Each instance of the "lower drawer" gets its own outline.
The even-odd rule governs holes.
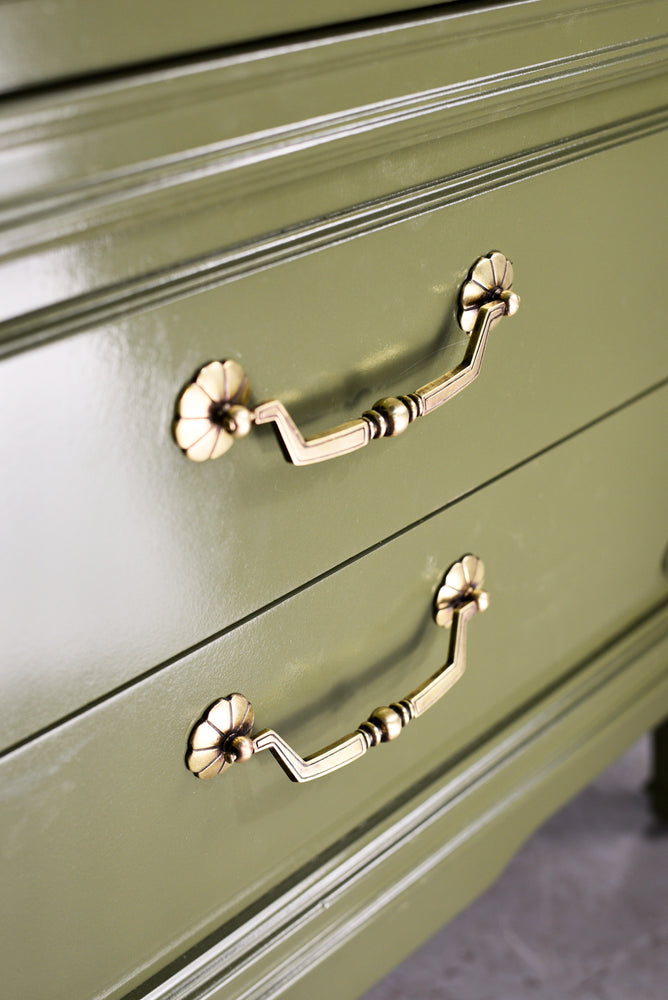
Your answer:
[[[345,566],[186,657],[5,757],[1,768],[3,888],[2,968],[8,996],[75,999],[120,996],[294,875],[380,808],[389,808],[398,797],[534,698],[539,712],[541,693],[667,596],[660,563],[668,536],[668,490],[663,429],[668,423],[668,387],[655,392]],[[351,731],[374,707],[405,695],[443,663],[449,637],[432,623],[432,596],[447,565],[468,550],[477,553],[486,563],[490,608],[470,621],[467,672],[445,698],[392,743],[374,750],[361,761],[306,786],[290,784],[267,753],[207,783],[192,778],[184,764],[188,734],[205,707],[218,697],[240,690],[254,703],[258,728],[273,727],[304,755]]]

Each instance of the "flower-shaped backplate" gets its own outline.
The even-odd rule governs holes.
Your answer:
[[[513,265],[501,252],[494,251],[483,257],[479,258],[471,269],[460,291],[459,302],[458,320],[462,329],[469,334],[473,331],[480,308],[485,304],[499,299],[502,293],[511,291],[513,280]]]
[[[190,460],[200,462],[219,457],[231,447],[234,437],[226,427],[225,419],[232,406],[247,407],[250,400],[250,388],[248,380],[241,366],[233,360],[211,362],[200,369],[194,380],[184,391],[178,401],[178,417],[173,431],[177,442]]]
[[[231,751],[232,741],[239,736],[250,736],[254,722],[254,712],[251,704],[245,696],[235,693],[221,699],[212,705],[191,732],[186,762],[188,769],[201,779],[207,779],[218,775],[232,764],[237,757]]]
[[[477,603],[484,593],[482,586],[484,582],[484,566],[480,558],[471,554],[467,554],[451,566],[446,573],[435,599],[435,621],[439,626],[450,627],[454,611],[473,600]]]

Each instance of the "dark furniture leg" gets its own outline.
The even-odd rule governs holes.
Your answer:
[[[650,804],[657,818],[664,823],[668,823],[668,720],[666,720],[653,732],[653,768],[652,777],[647,787]]]

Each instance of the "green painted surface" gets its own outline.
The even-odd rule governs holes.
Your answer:
[[[653,735],[653,774],[647,789],[651,805],[657,817],[664,823],[668,823],[668,720],[664,720],[661,725],[657,727]]]
[[[411,7],[392,0],[252,5],[212,4],[110,4],[23,0],[0,6],[0,88],[11,89],[156,59],[154,69],[38,88],[4,100],[0,109],[0,394],[3,428],[3,712],[0,748],[25,739],[0,765],[4,983],[13,997],[118,997],[217,933],[233,978],[217,994],[256,1000],[265,974],[292,999],[351,997],[479,892],[533,827],[630,739],[668,713],[663,646],[648,654],[632,645],[643,626],[616,642],[594,684],[564,704],[549,687],[667,598],[661,560],[668,534],[667,417],[668,344],[657,275],[666,228],[666,5],[656,0],[460,5],[329,33],[169,62],[177,54]],[[285,465],[270,428],[260,430],[221,461],[198,467],[183,459],[169,432],[176,395],[202,362],[229,355],[244,363],[257,400],[276,396],[287,404],[307,435],[357,415],[383,395],[413,390],[459,360],[465,341],[454,320],[456,291],[473,259],[495,247],[514,259],[521,311],[494,331],[479,381],[400,438],[310,470]],[[407,693],[440,664],[448,639],[430,620],[432,594],[446,565],[469,549],[486,561],[492,607],[471,624],[468,674],[443,702],[393,744],[313,786],[292,786],[266,755],[210,785],[198,784],[183,766],[188,731],[207,703],[237,688],[254,700],[259,724],[273,726],[305,754],[351,730],[374,706]],[[383,808],[395,826],[410,813],[424,821],[401,857],[319,903],[309,878],[278,888],[309,865],[342,880],[360,843],[369,859],[384,844]],[[415,786],[434,768],[446,782],[461,772],[465,794],[441,825],[414,801]],[[331,932],[340,933],[347,979],[331,975]],[[458,755],[502,722],[507,728],[462,762]],[[276,913],[292,892],[291,931],[282,938]],[[441,845],[453,858],[415,880]],[[499,772],[474,787],[484,759]],[[296,899],[314,911],[300,931]],[[545,695],[516,723],[511,713]],[[382,902],[401,878],[406,890]]]
[[[309,926],[310,934],[295,934],[283,950],[263,963],[259,953],[250,968],[235,975],[231,963],[228,983],[206,995],[214,1000],[242,997],[257,1000],[263,995],[258,973],[268,975],[274,995],[296,1000],[308,1000],[316,995],[325,1000],[353,1000],[433,934],[465,904],[487,888],[534,829],[622,753],[659,718],[668,701],[668,647],[663,616],[664,642],[638,655],[632,668],[612,673],[590,697],[530,739],[517,756],[502,758],[503,743],[483,748],[500,766],[481,769],[480,782],[466,786],[465,800],[449,800],[429,829],[418,831],[413,851],[407,844],[404,857],[391,860],[384,871],[357,880],[343,899],[334,897],[321,926]],[[303,949],[301,964],[280,961],[300,944]],[[150,1000],[184,1000],[184,994],[157,993]],[[330,931],[333,948],[321,947]]]
[[[415,0],[294,0],[284,5],[271,0],[254,0],[240,5],[232,0],[200,0],[194,5],[178,0],[120,0],[109,6],[78,0],[16,0],[0,7],[1,62],[0,89],[9,90],[93,72],[127,67],[134,63],[157,61],[274,35],[353,22],[345,29],[357,34],[375,26],[353,23],[365,18],[405,11],[437,5]],[[476,5],[493,28],[516,17],[515,4],[492,4],[481,2]],[[581,0],[559,0],[560,9],[577,13]],[[390,33],[395,27],[390,19],[385,29]],[[287,37],[280,42],[289,46],[293,40]],[[550,7],[550,2],[542,1],[540,8]]]
[[[61,983],[67,1000],[121,993],[187,947],[247,907],[452,755],[588,656],[667,596],[661,564],[667,530],[668,480],[661,437],[647,430],[666,427],[668,389],[656,392],[213,643],[6,758],[2,765],[4,894],[3,967],[18,996],[54,994],[53,983]],[[233,690],[241,690],[254,702],[258,726],[271,725],[305,754],[349,731],[377,704],[402,696],[434,670],[445,654],[448,636],[431,622],[431,599],[444,567],[469,549],[485,559],[491,606],[470,625],[468,672],[444,700],[391,745],[382,746],[348,768],[308,786],[291,785],[268,754],[237,767],[218,781],[199,783],[184,768],[184,755],[189,729],[206,705]],[[39,948],[40,963],[25,963],[25,949]],[[77,941],[77,963],[72,963],[71,941]],[[453,899],[467,899],[461,884]]]
[[[5,361],[0,367],[0,396],[4,426],[19,422],[20,432],[3,440],[6,573],[3,746],[27,735],[202,640],[429,513],[637,394],[668,374],[668,348],[654,262],[661,257],[665,227],[650,176],[659,176],[667,143],[664,133],[267,271]],[[302,470],[285,464],[271,428],[260,428],[220,460],[200,466],[186,460],[170,437],[175,397],[198,366],[211,358],[232,356],[244,363],[258,399],[279,397],[308,434],[360,413],[382,395],[411,391],[459,361],[466,342],[453,317],[458,286],[475,257],[497,246],[514,261],[521,310],[494,330],[479,379],[466,391],[396,439],[374,442],[364,451]]]
[[[44,0],[20,0],[3,6],[0,24],[3,40],[1,51],[3,64],[0,86],[7,89],[103,70],[125,68],[136,62],[157,61],[185,54],[298,30],[309,29],[428,5],[422,0],[322,0],[315,4],[305,0],[293,0],[288,4],[279,4],[272,0],[254,0],[241,4],[228,0],[200,0],[193,5],[177,0],[121,0],[109,6],[87,3],[83,0],[57,0],[51,4]]]

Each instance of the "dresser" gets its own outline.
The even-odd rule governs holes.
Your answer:
[[[636,739],[668,717],[668,356],[661,267],[667,223],[668,9],[658,0],[557,0],[424,6],[394,0],[170,4],[146,0],[101,7],[79,0],[21,0],[1,7],[0,399],[3,411],[3,705],[1,735],[2,973],[8,998],[74,1000],[353,1000],[489,886],[532,830]]]

